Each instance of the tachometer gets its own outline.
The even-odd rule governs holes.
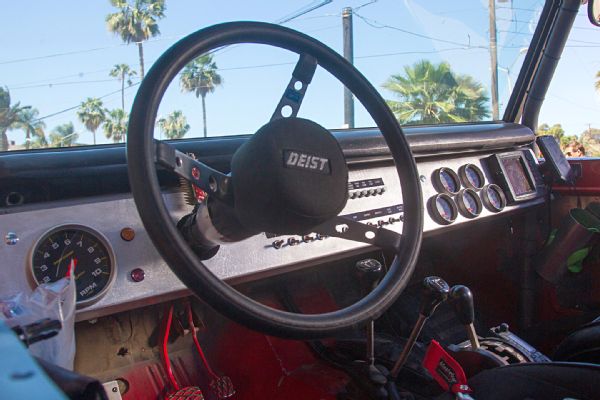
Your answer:
[[[481,213],[482,209],[482,203],[476,192],[472,189],[463,189],[457,194],[456,199],[459,211],[466,217],[473,218],[477,216]]]
[[[34,247],[31,259],[31,270],[34,281],[38,284],[53,282],[66,276],[72,266],[76,284],[77,305],[86,305],[98,300],[108,289],[115,272],[114,258],[107,241],[102,235],[86,227],[75,225],[68,225],[53,229],[47,233],[38,241]]]
[[[445,194],[438,194],[430,199],[428,205],[429,211],[432,218],[433,219],[440,224],[446,225],[452,223],[456,219],[458,214],[457,207],[453,199],[449,195]]]
[[[499,186],[494,184],[491,184],[484,187],[481,193],[481,198],[484,204],[490,211],[497,212],[501,211],[505,208],[506,204],[506,198],[502,190]]]

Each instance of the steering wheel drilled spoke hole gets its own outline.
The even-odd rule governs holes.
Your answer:
[[[291,106],[287,105],[286,105],[281,108],[281,115],[285,118],[289,118],[292,114],[293,110]]]
[[[370,240],[375,238],[375,232],[371,231],[367,231],[366,233],[365,231],[365,237]]]
[[[340,225],[336,225],[335,230],[339,233],[344,233],[349,231],[349,226],[345,224],[338,224]]]
[[[294,83],[294,89],[298,91],[300,91],[303,87],[303,83],[299,80]]]

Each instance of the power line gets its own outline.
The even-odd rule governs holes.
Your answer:
[[[353,12],[360,9],[378,2],[378,0],[373,0],[366,2],[356,7],[353,7]]]
[[[112,79],[95,80],[75,81],[65,82],[49,83],[33,85],[27,85],[21,86],[9,87],[10,90],[14,90],[47,87],[60,86],[81,84],[98,83],[112,82],[121,81],[117,78]]]
[[[469,43],[462,43],[454,41],[447,40],[426,35],[411,31],[401,28],[381,23],[375,20],[370,19],[363,16],[357,13],[353,14],[359,18],[368,25],[374,28],[379,29],[389,29],[394,30],[410,35],[438,42],[456,45],[464,47],[483,48],[488,48],[485,46],[473,46]]]
[[[286,16],[275,22],[277,24],[283,24],[308,13],[324,6],[325,5],[329,4],[334,0],[322,0],[320,1],[314,1],[310,3],[304,7]]]
[[[59,115],[69,111],[71,111],[81,106],[80,105],[79,103],[78,105],[67,108],[60,111],[49,114],[39,118],[33,121],[34,122],[41,121],[45,119]],[[121,89],[114,91],[98,97],[95,98],[99,99],[103,99],[105,98],[121,92]],[[137,86],[142,82],[140,81],[125,87],[125,91],[133,87]]]
[[[17,59],[10,60],[0,61],[0,65],[4,65],[11,64],[47,59],[65,56],[95,52],[110,49],[121,47],[130,45],[127,43],[121,43],[122,44],[87,49],[77,50],[66,52],[50,54],[39,56]],[[180,39],[186,35],[177,35],[175,36],[163,37],[155,39],[149,40],[144,41],[144,43],[153,43],[161,41],[175,39]]]
[[[353,57],[356,59],[361,59],[376,58],[392,56],[403,55],[428,54],[435,54],[444,52],[459,51],[487,51],[487,49],[477,48],[473,47],[467,48],[469,47],[458,47],[452,48],[442,49],[430,51],[408,51],[388,53],[383,53],[370,55],[358,56]]]
[[[527,21],[514,19],[504,18],[497,18],[497,20],[508,21],[518,23],[529,24],[535,21]],[[598,28],[587,27],[583,27],[573,26],[572,29],[584,30],[597,31],[598,31]]]

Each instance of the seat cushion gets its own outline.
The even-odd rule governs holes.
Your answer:
[[[553,358],[557,361],[583,362],[600,364],[600,317],[581,327],[576,331],[567,336],[559,345],[556,350]]]
[[[472,397],[478,400],[561,400],[569,398],[580,400],[598,400],[600,396],[600,366],[593,364],[557,362],[559,363],[543,363],[515,364],[507,366],[483,371],[468,381],[473,390]],[[452,399],[452,396],[446,395],[438,399]]]

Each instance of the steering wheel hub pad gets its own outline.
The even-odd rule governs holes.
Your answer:
[[[236,214],[241,223],[250,230],[283,234],[300,234],[309,232],[312,228],[338,215],[345,206],[347,199],[348,168],[343,154],[338,142],[328,130],[310,120],[292,117],[276,119],[263,126],[234,154],[231,165],[231,170]]]

